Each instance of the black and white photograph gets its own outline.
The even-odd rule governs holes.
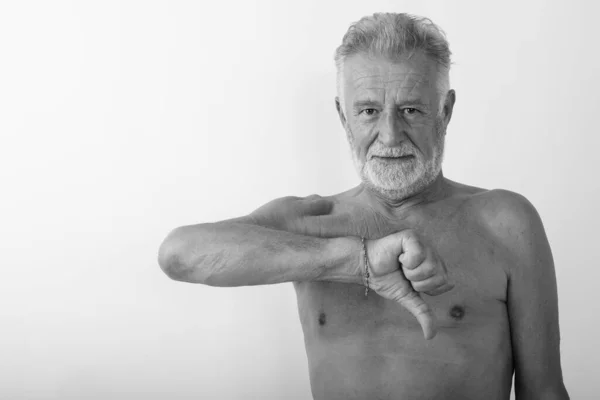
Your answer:
[[[590,0],[453,1],[315,0],[146,1],[0,1],[0,145],[2,274],[0,289],[0,400],[595,400],[599,398],[600,263],[595,252],[600,241],[599,178],[600,5]]]

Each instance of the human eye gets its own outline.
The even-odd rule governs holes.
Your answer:
[[[374,116],[378,111],[377,109],[373,108],[366,108],[362,110],[361,109],[360,114],[363,114],[367,116]]]
[[[409,116],[413,116],[419,113],[419,110],[415,108],[409,107],[402,109],[403,114]]]

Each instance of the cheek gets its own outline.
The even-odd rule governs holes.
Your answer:
[[[432,137],[428,135],[427,136],[423,135],[424,136],[419,136],[417,140],[414,141],[415,144],[424,156],[424,157],[428,159],[432,157],[433,155],[433,151],[435,144],[435,143]]]
[[[375,137],[375,131],[373,127],[362,126],[359,124],[355,124],[350,128],[349,135],[352,135],[354,152],[358,155],[360,159],[365,160],[368,149],[373,142]]]
[[[363,135],[354,143],[356,143],[355,150],[361,158],[361,159],[365,159],[369,147],[372,142],[367,135]]]
[[[418,149],[428,158],[433,155],[433,150],[436,145],[437,128],[435,123],[431,122],[432,123],[424,123],[417,125],[413,125],[412,129],[408,131],[411,140]]]

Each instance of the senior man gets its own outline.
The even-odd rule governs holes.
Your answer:
[[[455,103],[455,92],[449,88],[450,49],[442,31],[428,19],[404,14],[376,14],[351,25],[335,55],[338,77],[338,97],[334,100],[362,184],[334,196],[285,197],[270,202],[249,215],[231,220],[180,227],[171,232],[160,247],[159,263],[168,276],[176,280],[216,286],[236,286],[294,282],[307,353],[312,392],[315,399],[508,399],[514,371],[516,399],[568,399],[560,367],[557,288],[551,251],[538,212],[523,196],[504,190],[488,190],[457,183],[444,177],[441,169],[446,131]]]

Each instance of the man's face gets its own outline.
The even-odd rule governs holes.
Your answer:
[[[453,90],[449,104],[440,115],[440,94],[436,89],[438,75],[433,61],[419,53],[408,60],[404,59],[394,62],[381,58],[370,58],[360,54],[348,58],[344,65],[342,81],[345,104],[344,108],[336,101],[342,122],[347,133],[355,165],[364,183],[387,198],[400,200],[420,192],[432,183],[440,172],[442,159],[446,126],[450,119],[454,98]]]

